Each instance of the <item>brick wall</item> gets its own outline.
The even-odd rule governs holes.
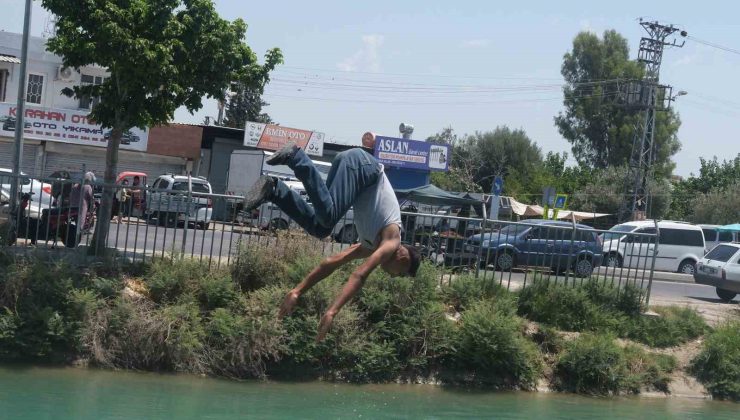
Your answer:
[[[199,126],[180,124],[171,124],[169,125],[152,127],[149,133],[147,152],[151,154],[180,157],[197,160],[200,155],[203,132],[203,128]]]

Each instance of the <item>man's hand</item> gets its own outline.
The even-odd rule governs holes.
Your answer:
[[[297,291],[291,290],[285,297],[279,309],[278,315],[278,319],[282,319],[286,316],[290,315],[293,311],[298,300],[300,295]]]
[[[330,310],[325,313],[321,319],[318,329],[318,333],[316,339],[316,343],[322,342],[325,338],[330,328],[332,323],[335,316],[334,312]]]

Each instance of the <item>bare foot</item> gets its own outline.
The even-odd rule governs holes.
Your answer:
[[[289,315],[293,312],[295,306],[300,296],[298,292],[291,290],[285,297],[279,309],[278,315],[278,319],[281,319]]]

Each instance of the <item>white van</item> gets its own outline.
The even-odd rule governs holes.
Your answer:
[[[707,252],[711,250],[719,244],[724,243],[740,242],[740,232],[723,231],[721,232],[717,230],[720,225],[712,225],[702,224],[699,225],[702,229],[704,235]]]
[[[623,223],[610,229],[611,233],[602,234],[604,257],[604,264],[608,266],[647,269],[651,268],[651,259],[655,255],[655,269],[661,271],[679,272],[694,275],[696,264],[705,254],[705,244],[704,237],[701,227],[684,222],[668,221],[658,221],[659,238],[656,245],[655,237],[644,237],[627,235],[631,233],[656,234],[655,222],[651,220]]]

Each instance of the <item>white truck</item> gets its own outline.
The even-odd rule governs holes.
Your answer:
[[[227,191],[231,194],[243,197],[261,175],[269,175],[278,177],[307,200],[309,200],[302,183],[297,180],[292,170],[286,166],[269,166],[264,162],[273,153],[259,150],[237,150],[232,153],[230,161],[227,184]],[[246,224],[263,229],[278,229],[299,228],[297,224],[293,221],[273,203],[268,202],[263,204],[249,214],[242,211],[238,212],[237,221]],[[332,230],[331,236],[336,240],[345,243],[355,243],[359,238],[353,222],[353,211],[351,208]],[[313,161],[314,164],[321,173],[325,180],[331,167],[329,163]]]

